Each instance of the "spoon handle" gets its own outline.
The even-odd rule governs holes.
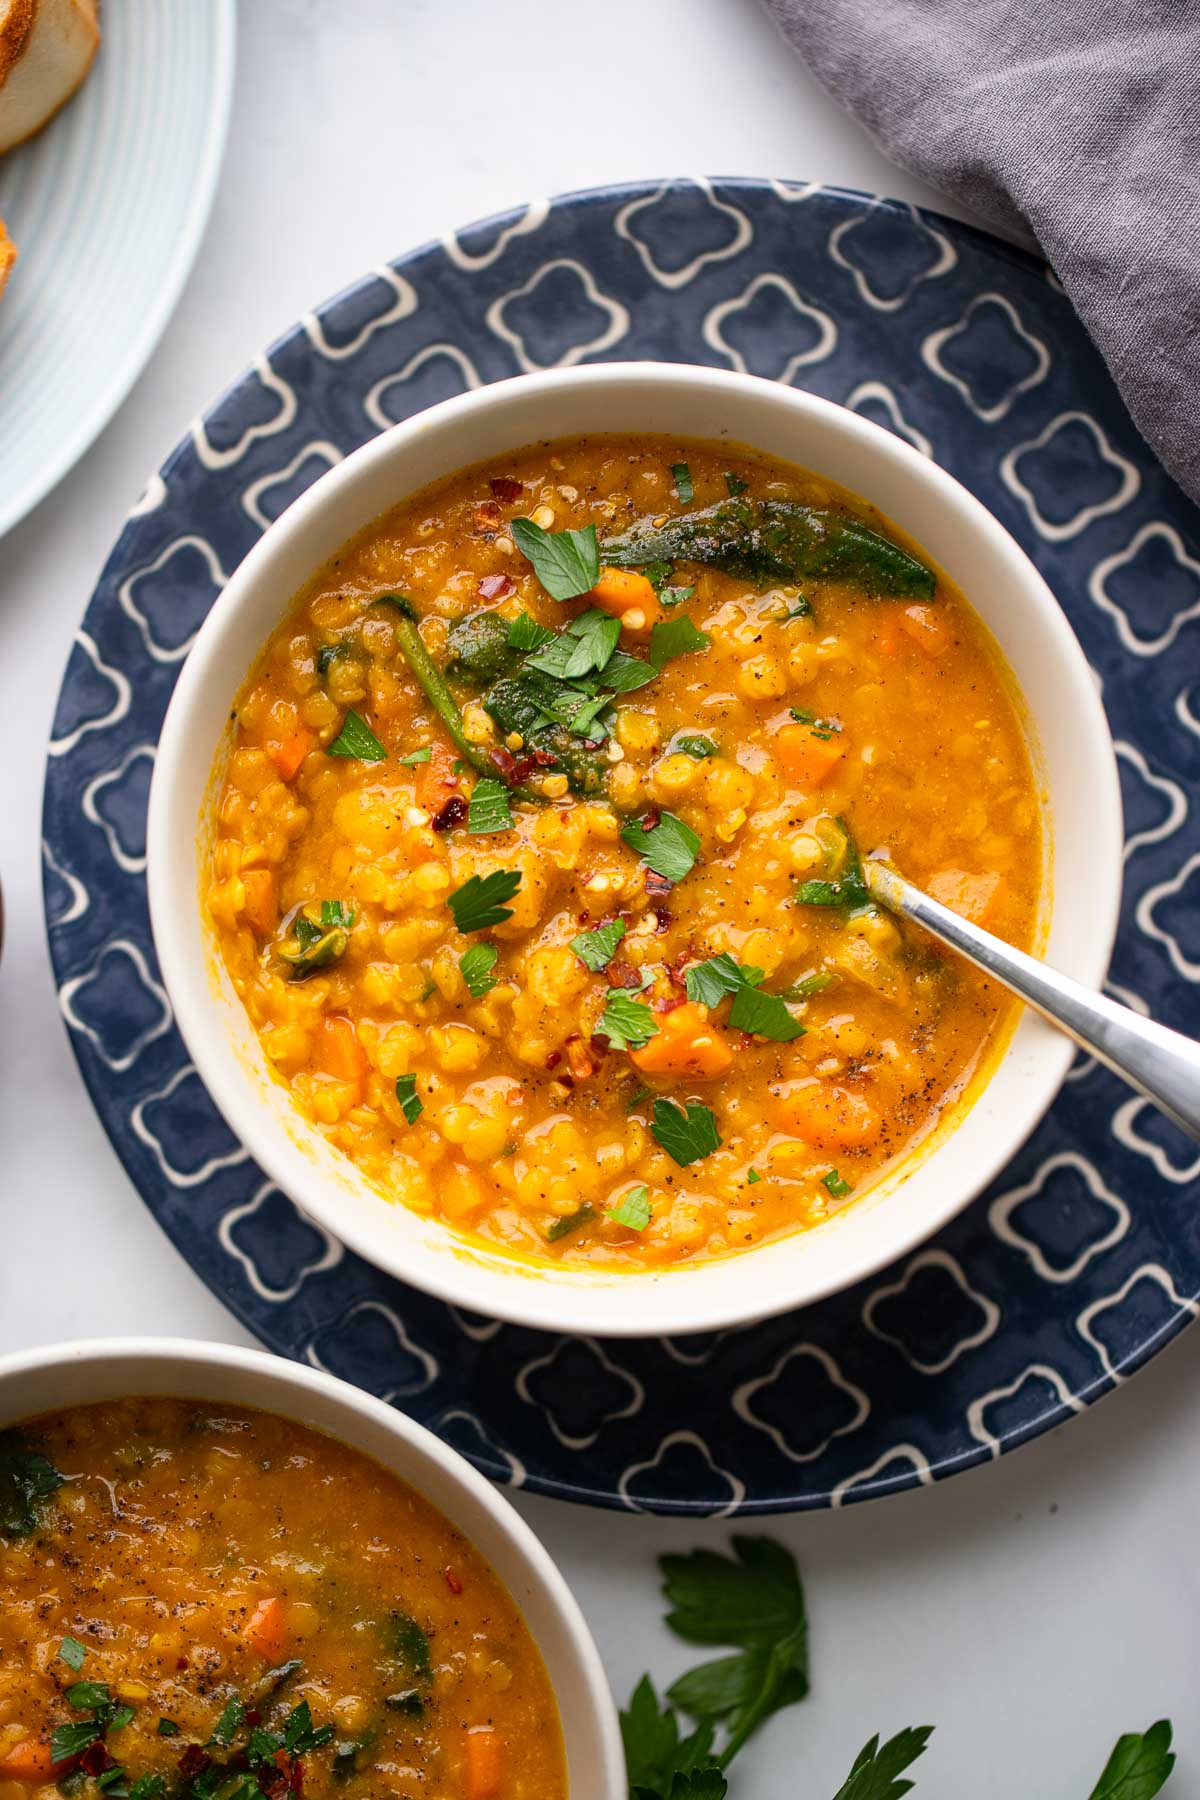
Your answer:
[[[1200,1139],[1200,1043],[1155,1022],[1065,976],[972,923],[917,888],[884,863],[867,860],[863,868],[866,885],[876,901],[894,913],[918,923],[1021,998],[1158,1107],[1191,1137]]]

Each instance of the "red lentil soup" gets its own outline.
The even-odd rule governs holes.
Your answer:
[[[1035,937],[1043,864],[1040,796],[1011,683],[994,645],[956,586],[867,502],[813,474],[743,449],[693,441],[597,436],[532,446],[437,482],[364,530],[298,596],[240,692],[219,770],[204,899],[223,960],[275,1071],[305,1116],[386,1195],[490,1246],[542,1261],[637,1271],[714,1258],[824,1221],[921,1144],[971,1098],[1003,1045],[1015,1011],[993,986],[869,904],[860,858],[881,849],[938,897],[1023,947]]]
[[[275,1800],[429,1794],[452,1800],[565,1800],[567,1785],[559,1718],[545,1667],[513,1601],[481,1555],[421,1496],[369,1458],[301,1425],[259,1411],[166,1399],[133,1399],[50,1414],[0,1436],[0,1800],[102,1800]]]

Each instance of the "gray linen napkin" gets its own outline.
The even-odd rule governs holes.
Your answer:
[[[765,0],[768,9],[835,100],[857,117],[889,156],[986,217],[1037,242],[1106,360],[1141,433],[1187,493],[1200,502],[1200,0]]]

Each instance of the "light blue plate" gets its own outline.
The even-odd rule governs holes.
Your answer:
[[[234,66],[235,0],[103,0],[101,50],[83,89],[31,143],[0,160],[0,212],[20,254],[0,305],[0,536],[14,525],[56,484],[101,431],[135,381],[166,325],[193,262],[208,217],[226,136]]]
[[[100,1119],[144,1200],[192,1266],[266,1344],[387,1397],[498,1478],[557,1496],[627,1508],[720,1513],[838,1505],[941,1479],[1070,1418],[1125,1378],[1200,1311],[1199,1159],[1194,1147],[1100,1067],[1079,1061],[1052,1111],[996,1183],[933,1241],[889,1271],[801,1312],[705,1338],[613,1342],[551,1337],[463,1314],[374,1270],[304,1219],[233,1138],[189,1062],[158,977],[145,902],[145,813],[154,749],[179,666],[223,582],[275,517],[328,467],[376,432],[457,391],[524,371],[618,358],[712,363],[782,380],[852,407],[904,437],[964,481],[1027,548],[1062,603],[1100,680],[1120,759],[1127,828],[1125,898],[1113,969],[1114,993],[1194,1031],[1200,972],[1200,700],[1200,518],[1144,446],[1067,299],[1040,262],[938,215],[811,184],[725,181],[629,187],[567,197],[469,228],[374,272],[299,322],[220,397],[156,475],[112,550],[72,650],[52,731],[45,802],[45,901],[61,1008]]]

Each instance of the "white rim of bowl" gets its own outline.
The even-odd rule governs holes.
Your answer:
[[[566,1634],[591,1711],[600,1754],[597,1800],[625,1800],[627,1781],[617,1709],[592,1632],[567,1582],[536,1534],[504,1496],[458,1452],[406,1414],[337,1377],[264,1351],[194,1339],[119,1337],[66,1341],[0,1356],[0,1431],[41,1413],[100,1402],[67,1399],[9,1413],[10,1388],[35,1375],[51,1376],[90,1364],[130,1368],[129,1386],[108,1396],[113,1400],[155,1395],[139,1384],[138,1370],[148,1363],[179,1362],[200,1373],[214,1372],[213,1391],[202,1398],[293,1418],[281,1400],[288,1395],[314,1395],[382,1430],[413,1455],[419,1467],[410,1472],[389,1471],[406,1481],[476,1547],[473,1536],[442,1503],[425,1495],[421,1465],[430,1465],[483,1510],[547,1602]],[[233,1374],[262,1380],[281,1389],[280,1405],[220,1391],[220,1377]],[[321,1425],[308,1425],[371,1460],[379,1460],[337,1431]],[[558,1684],[547,1662],[547,1674],[558,1705]],[[569,1732],[560,1710],[560,1722],[565,1742]],[[509,1583],[493,1569],[507,1592]]]
[[[514,376],[439,402],[367,441],[305,490],[248,552],[211,608],[181,671],[161,732],[149,799],[147,875],[151,922],[170,916],[169,876],[154,847],[167,839],[170,795],[163,770],[175,767],[185,749],[192,698],[221,656],[221,635],[276,552],[276,543],[325,509],[330,496],[391,456],[396,443],[519,396],[627,383],[651,389],[737,386],[859,439],[868,454],[918,474],[950,507],[965,515],[965,528],[988,543],[1038,595],[1043,621],[1076,678],[1073,705],[1090,738],[1089,759],[1095,787],[1095,868],[1102,873],[1106,905],[1095,921],[1090,954],[1074,970],[1076,978],[1099,990],[1106,975],[1119,919],[1123,846],[1121,793],[1113,745],[1097,684],[1067,617],[1030,558],[1003,525],[962,483],[899,437],[833,401],[759,377],[702,365],[632,362],[597,364]],[[758,1282],[754,1300],[735,1300],[719,1274],[754,1257],[764,1279],[774,1250],[831,1229],[870,1201],[870,1195],[816,1233],[797,1233],[694,1267],[571,1282],[446,1233],[448,1253],[410,1264],[401,1241],[388,1261],[376,1230],[314,1200],[308,1209],[327,1231],[378,1269],[445,1302],[536,1330],[613,1338],[704,1333],[748,1325],[839,1293],[909,1255],[961,1213],[1012,1159],[1055,1101],[1076,1050],[1063,1034],[1042,1051],[1044,1090],[1017,1140],[1006,1140],[978,1159],[970,1182],[911,1220],[901,1205],[875,1211],[872,1242],[848,1272],[830,1270],[796,1293],[797,1281]],[[200,1078],[240,1142],[252,1146],[260,1116],[249,1083],[226,1079],[238,1058],[233,1048],[211,1054],[204,1030],[192,1031],[187,960],[172,932],[153,931],[163,980]],[[294,1147],[273,1139],[255,1159],[303,1211],[292,1189],[305,1185]],[[690,1307],[684,1324],[654,1307],[666,1289],[705,1282],[704,1305]],[[1011,1053],[1010,1041],[984,1084],[941,1142],[953,1138]],[[343,543],[371,524],[364,518],[347,524]],[[619,1292],[627,1303],[621,1310],[606,1301]]]

